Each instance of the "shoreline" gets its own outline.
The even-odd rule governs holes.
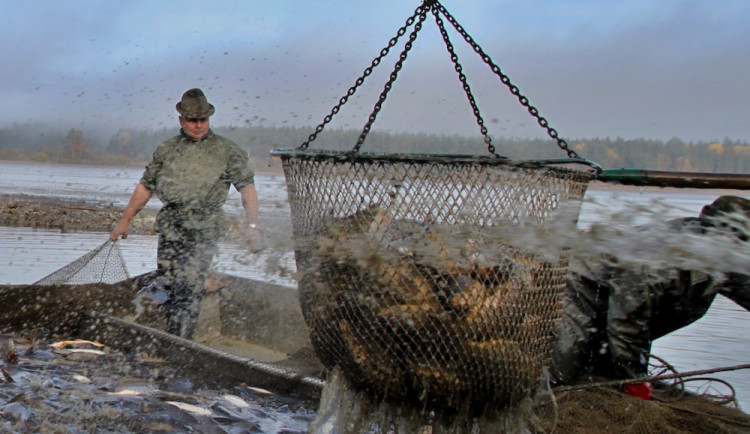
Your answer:
[[[0,226],[17,227],[25,227],[45,229],[57,229],[64,233],[71,232],[110,232],[121,217],[123,208],[112,207],[111,203],[86,201],[78,199],[68,199],[56,197],[19,194],[0,194]],[[132,221],[130,227],[130,234],[155,234],[153,227],[155,221],[157,210],[151,209],[143,209]]]
[[[121,217],[124,206],[114,206],[111,202],[18,193],[0,193],[0,226],[56,229],[62,232],[108,232],[112,230]],[[663,192],[667,194],[703,194],[715,196],[726,195],[744,196],[750,198],[750,194],[745,190],[709,189],[630,186],[604,183],[595,181],[588,186],[588,190],[619,192],[639,192],[644,193]],[[158,209],[145,208],[135,216],[131,223],[130,234],[156,235],[153,228]],[[235,234],[240,225],[235,217],[227,215],[227,236]],[[283,175],[283,171],[270,171],[266,173]]]
[[[0,159],[0,164],[15,165],[55,166],[62,167],[80,167],[95,168],[118,169],[143,169],[148,162],[135,162],[126,165],[120,164],[103,164],[99,163],[85,164],[62,163],[48,162],[41,162],[21,160],[8,160]],[[256,174],[283,174],[283,170],[281,167],[275,168],[265,166],[261,167],[253,167],[251,164],[251,167]]]
[[[635,191],[641,190],[648,191],[662,191],[670,193],[692,193],[692,194],[704,192],[710,194],[725,195],[723,194],[744,195],[750,196],[750,193],[744,194],[740,193],[748,190],[734,189],[698,188],[662,187],[652,186],[637,186],[612,183],[607,183],[599,181],[592,181],[587,189],[606,190],[612,190]],[[0,164],[25,165],[53,166],[74,167],[84,167],[114,169],[122,168],[133,169],[144,168],[147,162],[136,162],[127,165],[117,164],[110,165],[106,164],[84,164],[41,162],[18,160],[8,160],[0,159]],[[283,167],[269,167],[266,165],[255,167],[251,166],[252,170],[257,174],[270,175],[284,175]]]
[[[62,233],[81,232],[111,232],[121,217],[124,207],[114,207],[110,202],[100,201],[87,201],[79,199],[29,195],[23,194],[0,194],[0,226],[58,230]],[[129,235],[157,235],[154,227],[156,216],[159,210],[154,208],[143,208],[133,219],[130,224]],[[227,214],[225,238],[237,239],[243,236],[245,229],[239,218]]]

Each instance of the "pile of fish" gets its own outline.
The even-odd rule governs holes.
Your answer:
[[[0,432],[48,432],[53,433],[76,432],[201,432],[214,433],[273,432],[305,432],[314,415],[315,403],[273,394],[241,383],[229,390],[207,383],[201,386],[177,374],[162,360],[143,354],[124,354],[97,342],[82,340],[47,342],[15,335],[0,335]]]
[[[551,339],[560,311],[560,292],[564,286],[565,265],[541,260],[534,255],[500,240],[492,231],[396,219],[387,211],[374,206],[349,216],[329,220],[316,237],[317,250],[302,276],[300,287],[303,310],[311,330],[311,339],[323,363],[330,367],[338,365],[353,383],[387,397],[454,406],[470,398],[480,402],[508,403],[528,395],[537,382],[550,354]]]

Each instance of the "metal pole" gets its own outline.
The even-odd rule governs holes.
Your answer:
[[[743,190],[750,189],[750,174],[736,174],[689,172],[658,171],[635,169],[611,169],[602,171],[596,179],[602,182],[628,185],[666,187],[687,188],[723,189],[738,189]]]

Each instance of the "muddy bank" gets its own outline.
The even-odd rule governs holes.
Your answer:
[[[121,217],[124,208],[114,206],[110,203],[57,198],[44,196],[0,194],[0,226],[17,227],[26,227],[44,229],[56,229],[62,232],[110,232]],[[154,224],[158,209],[144,208],[132,221],[130,227],[130,234],[149,235],[155,235]],[[231,216],[227,216],[228,236],[237,233],[241,224],[238,218]]]
[[[73,232],[77,231],[92,232],[110,232],[120,218],[123,210],[106,203],[71,200],[40,196],[2,194],[0,198],[0,225],[14,227],[26,227],[46,229],[58,229],[63,232]],[[131,224],[131,234],[154,234],[153,226],[157,210],[145,209],[136,216]]]

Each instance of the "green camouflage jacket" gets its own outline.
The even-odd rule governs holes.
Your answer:
[[[230,184],[234,185],[237,190],[254,183],[254,174],[249,165],[247,154],[232,141],[210,132],[204,139],[194,140],[182,134],[165,141],[157,148],[146,168],[140,182],[157,196],[165,205],[159,213],[156,226],[157,231],[162,232],[166,226],[182,225],[186,229],[201,229],[223,224],[223,214],[220,209],[226,201]]]

